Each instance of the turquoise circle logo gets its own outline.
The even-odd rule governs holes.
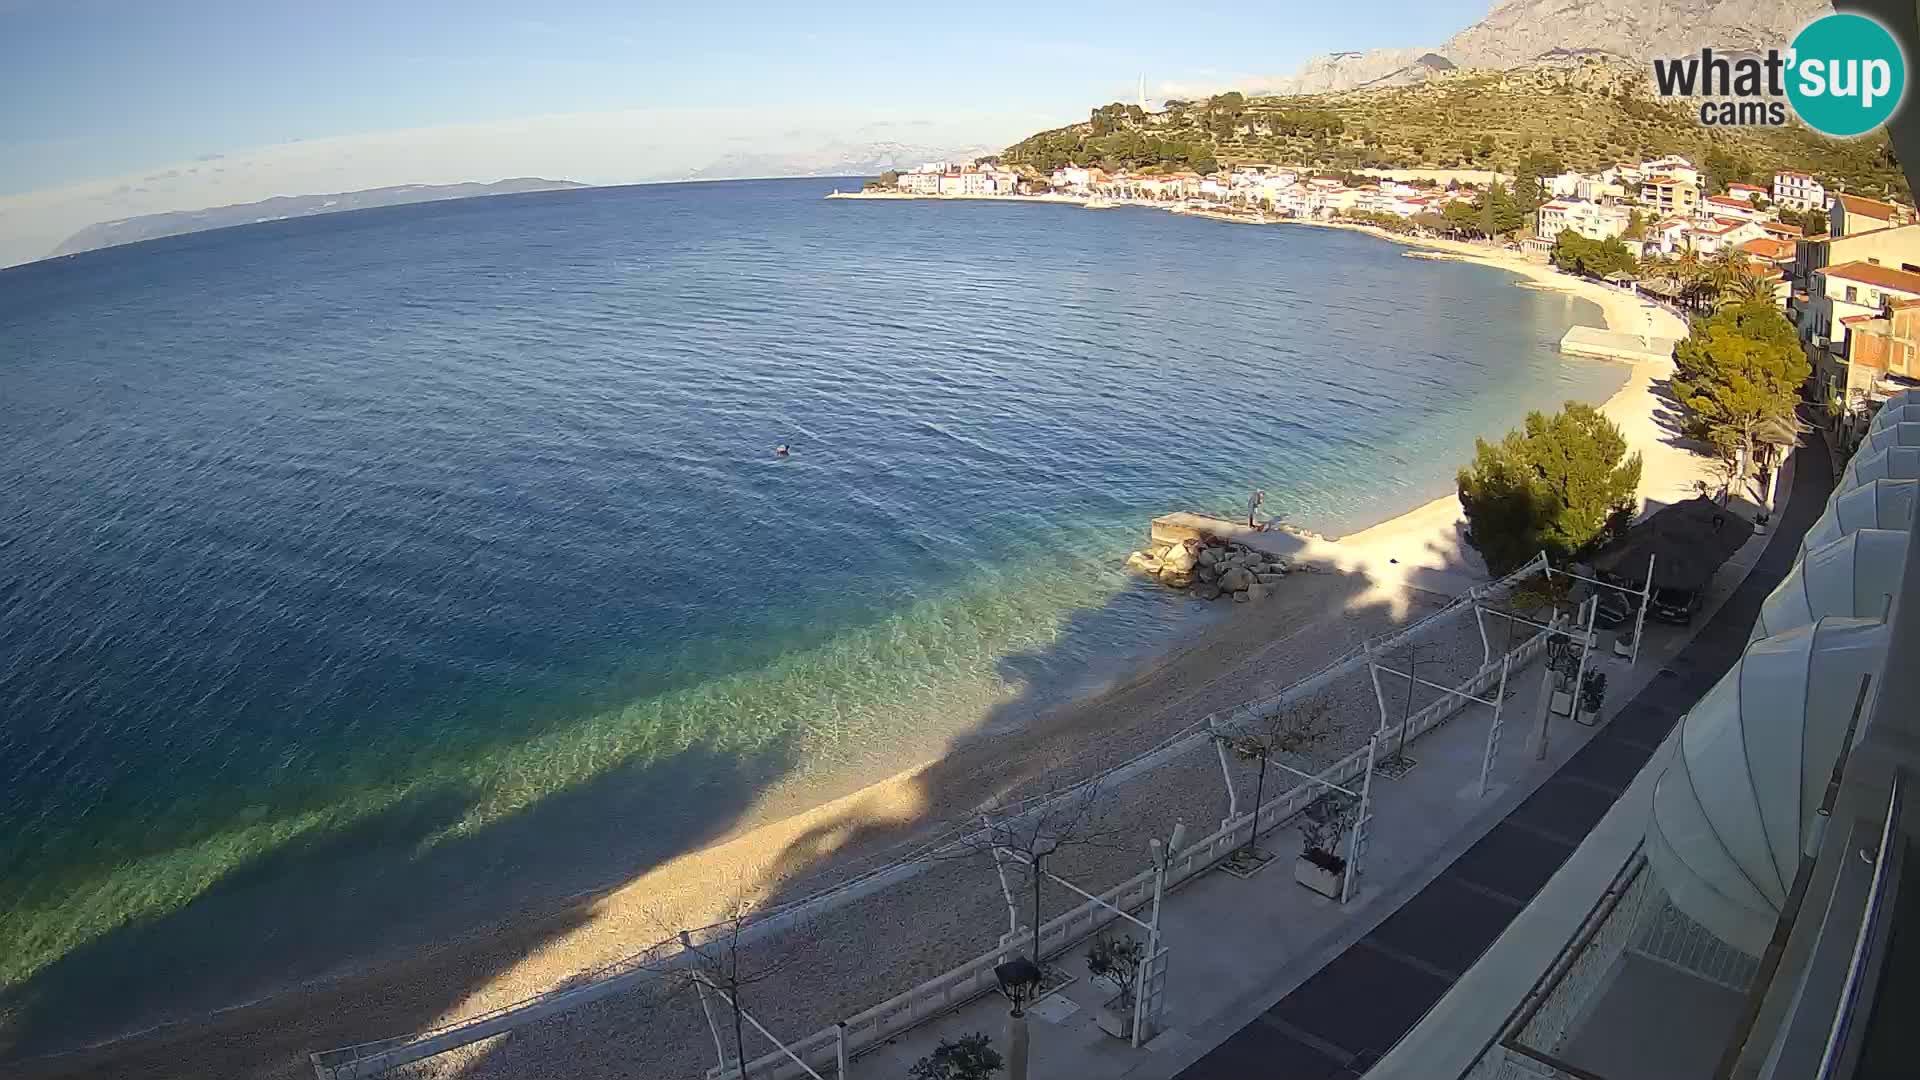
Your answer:
[[[1905,60],[1898,42],[1878,21],[1857,14],[1830,14],[1808,24],[1794,39],[1788,61],[1791,71],[1786,92],[1797,116],[1817,131],[1835,137],[1859,136],[1883,124],[1900,104],[1905,88]]]

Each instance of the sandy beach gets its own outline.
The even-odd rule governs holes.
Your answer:
[[[1277,691],[1363,641],[1439,606],[1443,596],[1484,578],[1484,569],[1463,539],[1458,499],[1450,494],[1342,539],[1313,541],[1310,561],[1317,571],[1292,574],[1274,599],[1236,611],[1225,622],[1087,698],[1042,714],[1020,731],[956,739],[945,753],[840,799],[791,815],[782,793],[770,790],[734,831],[605,892],[579,897],[559,910],[531,911],[368,971],[331,979],[207,1018],[187,1020],[87,1052],[26,1064],[24,1075],[305,1076],[311,1051],[420,1029],[546,991],[686,927],[711,922],[738,896],[757,902],[795,899],[887,861],[986,802],[1079,779],[1156,744],[1168,731],[1205,713]],[[859,956],[860,978],[836,974],[830,996],[767,1014],[797,1035],[820,1016],[848,1015],[964,957],[1006,920],[995,891],[973,866],[936,865],[889,897],[882,917],[870,906],[822,935],[817,954]],[[678,1075],[712,1049],[692,1003],[631,994],[515,1034],[510,1041],[444,1057],[436,1068],[475,1075]],[[1634,364],[1626,384],[1601,406],[1643,456],[1642,500],[1662,504],[1691,496],[1710,465],[1678,444],[1658,419],[1666,406],[1655,390],[1671,374],[1671,361]],[[1597,303],[1612,331],[1676,338],[1686,333],[1681,319],[1628,293],[1479,245],[1392,236],[1367,227],[1327,223],[1380,236],[1436,257],[1481,263],[1518,274],[1517,287],[1557,289]],[[1151,822],[1181,817],[1208,824],[1221,813],[1218,766],[1209,752],[1131,782],[1128,810]],[[1479,660],[1477,639],[1467,646],[1446,645],[1436,662],[1466,672]],[[945,927],[938,948],[888,947],[893,937]],[[1131,873],[1132,855],[1108,865],[1089,855],[1088,876]],[[1071,197],[985,197],[999,201],[1076,202]],[[853,198],[925,198],[887,193],[852,193]],[[1327,746],[1330,761],[1350,740]]]

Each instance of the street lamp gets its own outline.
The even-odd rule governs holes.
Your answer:
[[[994,967],[994,973],[1002,994],[1012,1003],[1008,1018],[1007,1057],[1009,1080],[1028,1080],[1028,1028],[1024,1009],[1038,994],[1042,984],[1041,968],[1029,957],[1017,957]]]

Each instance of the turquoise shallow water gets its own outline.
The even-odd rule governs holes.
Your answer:
[[[1194,609],[1159,590],[1131,588],[1118,567],[1152,515],[1175,507],[1232,511],[1263,486],[1269,512],[1330,533],[1374,523],[1444,492],[1477,435],[1499,433],[1531,408],[1608,395],[1624,369],[1559,357],[1553,345],[1571,322],[1600,323],[1598,309],[1486,268],[1405,257],[1397,245],[1330,229],[1243,227],[1129,209],[821,200],[830,182],[783,181],[589,190],[399,208],[181,237],[0,272],[0,822],[0,980],[16,997],[83,977],[96,954],[213,999],[325,967],[331,942],[405,940],[617,878],[723,829],[768,784],[933,749],[1005,707],[1058,701],[1126,655],[1163,644]],[[182,975],[166,951],[216,922],[247,945]],[[422,876],[387,896],[366,884],[399,870]]]

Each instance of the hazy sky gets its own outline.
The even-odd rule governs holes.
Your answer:
[[[1291,70],[1310,55],[1339,49],[1436,44],[1485,13],[1489,0],[1384,0],[1344,9],[1310,1],[1062,4],[867,2],[495,2],[491,0],[0,0],[0,245],[23,218],[44,218],[53,206],[113,204],[91,220],[324,190],[532,174],[607,183],[674,177],[762,140],[793,148],[879,139],[926,145],[1000,145],[1036,127],[1081,119],[1092,105],[1126,96],[1143,73],[1151,94],[1190,92]]]

